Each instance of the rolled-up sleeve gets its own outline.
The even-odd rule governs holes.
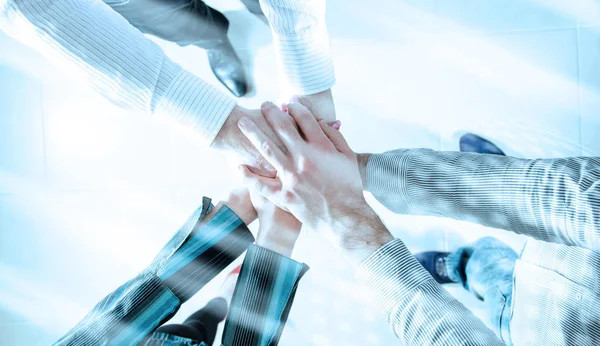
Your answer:
[[[129,110],[151,114],[170,119],[197,132],[207,145],[212,142],[235,105],[233,100],[196,76],[184,70],[166,56],[160,47],[147,38],[117,13],[101,1],[87,0],[0,0],[0,30],[35,49],[69,73],[80,77],[110,101]]]
[[[303,95],[314,94],[331,88],[335,83],[335,77],[333,64],[331,56],[330,43],[325,21],[326,0],[260,0],[261,7],[270,22],[279,68],[286,90],[291,93]]]

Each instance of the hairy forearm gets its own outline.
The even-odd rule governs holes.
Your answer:
[[[340,218],[335,221],[332,227],[334,232],[334,242],[339,248],[345,256],[353,265],[358,266],[384,245],[394,239],[379,217],[366,202],[363,205],[356,209],[348,212],[346,216]]]

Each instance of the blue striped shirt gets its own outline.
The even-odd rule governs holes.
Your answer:
[[[223,345],[276,345],[287,318],[298,282],[309,268],[305,265],[261,247],[252,245],[254,238],[243,222],[226,205],[219,209],[211,219],[200,225],[212,208],[209,198],[205,198],[203,204],[175,234],[150,265],[141,273],[104,298],[70,331],[58,341],[55,345],[133,345],[143,342],[147,345],[192,345],[192,340],[153,331],[179,311],[179,307],[246,250],[247,251],[233,297],[223,336]]]
[[[427,149],[393,150],[370,157],[367,168],[367,189],[386,207],[396,213],[438,216],[468,221],[531,236],[515,266],[512,314],[509,329],[514,345],[565,345],[594,346],[600,344],[600,158],[586,157],[528,160],[502,156],[455,152],[439,152]],[[501,341],[468,310],[437,284],[398,238],[384,246],[359,268],[359,278],[367,286],[398,337],[407,345],[503,345]]]

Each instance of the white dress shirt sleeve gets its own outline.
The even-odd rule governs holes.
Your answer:
[[[302,95],[311,95],[331,88],[335,83],[335,75],[331,55],[329,38],[325,22],[326,0],[260,0],[261,7],[268,19],[271,26],[278,63],[284,86],[287,92]]]
[[[109,100],[127,109],[167,117],[198,132],[207,144],[211,143],[235,105],[234,101],[194,75],[186,71],[165,56],[161,48],[145,37],[118,14],[101,1],[89,0],[0,0],[0,29],[16,39],[40,51],[43,55],[62,66],[70,73],[77,73]]]

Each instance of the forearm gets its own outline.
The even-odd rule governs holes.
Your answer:
[[[225,206],[211,209],[210,200],[205,198],[203,204],[175,234],[146,269],[140,274],[100,301],[84,319],[56,344],[60,345],[81,344],[136,344],[162,323],[172,317],[183,303],[193,295],[222,270],[245,251],[254,240],[251,234],[242,221]]]
[[[363,207],[348,213],[346,217],[340,219],[333,224],[334,234],[339,234],[337,244],[342,253],[356,266],[359,280],[367,289],[378,306],[384,314],[395,334],[407,345],[460,345],[464,344],[491,345],[500,345],[493,332],[489,330],[467,309],[458,302],[441,287],[417,261],[400,239],[394,239],[374,211],[365,203]]]
[[[35,48],[70,73],[81,78],[113,103],[133,111],[146,113],[168,118],[195,131],[208,143],[212,141],[236,103],[231,99],[168,59],[157,45],[145,37],[118,14],[103,3],[91,0],[0,0],[0,29],[22,42]]]
[[[326,90],[315,94],[300,96],[298,97],[298,101],[311,110],[317,119],[323,119],[328,125],[336,120],[336,114],[335,105],[331,89]]]
[[[357,271],[358,280],[365,286],[374,300],[387,319],[393,331],[404,344],[409,346],[432,345],[504,345],[501,341],[476,317],[466,308],[439,285],[419,263],[400,240],[396,239],[383,246],[361,264]]]
[[[491,227],[504,229],[528,235],[541,240],[598,249],[600,245],[600,227],[595,221],[600,215],[600,206],[596,200],[600,187],[600,161],[592,158],[575,158],[536,160],[527,160],[501,156],[454,152],[440,152],[424,149],[394,151],[370,156],[366,169],[367,188],[387,208],[397,213],[440,216],[469,221]]]
[[[261,7],[271,26],[280,73],[283,79],[285,89],[291,94],[304,95],[310,95],[329,90],[335,83],[335,77],[330,49],[329,36],[326,29],[325,18],[326,0],[305,1],[301,0],[260,0]]]
[[[331,240],[351,264],[357,267],[379,249],[386,244],[394,239],[374,210],[365,201],[362,205],[347,210],[346,214],[342,216],[334,217],[331,225],[323,225],[322,228],[332,228]]]
[[[223,333],[222,344],[227,345],[265,345],[265,340],[269,340],[268,344],[277,345],[291,308],[299,282],[309,268],[305,264],[294,261],[288,257],[260,246],[253,245],[249,247],[241,269]]]

